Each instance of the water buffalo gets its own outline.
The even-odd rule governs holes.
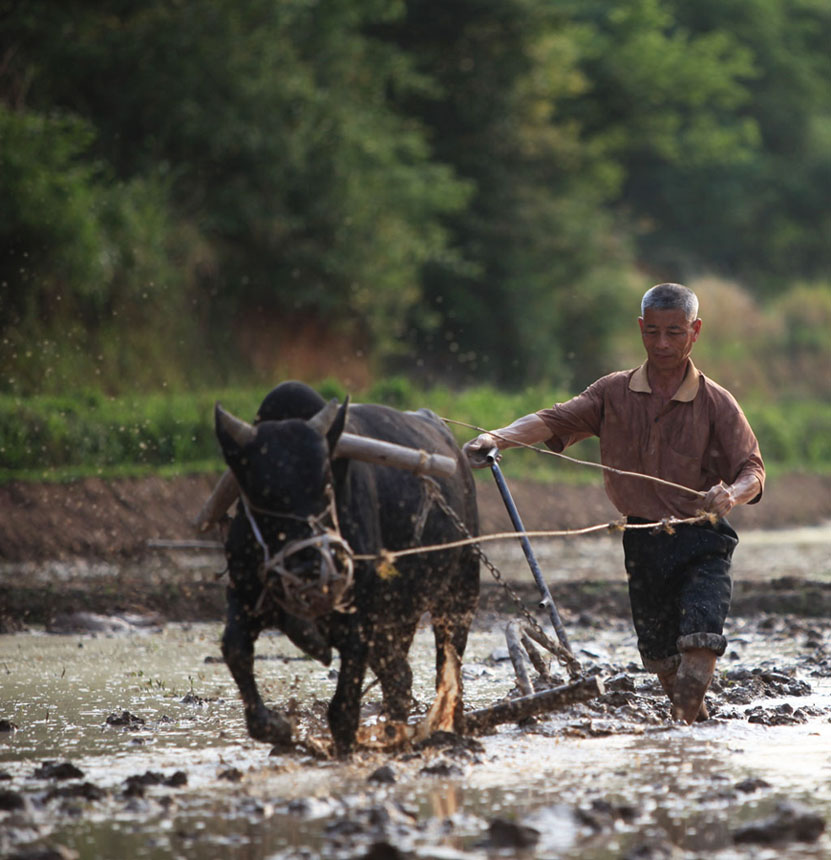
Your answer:
[[[286,718],[265,706],[253,673],[254,641],[265,626],[281,628],[305,651],[327,664],[333,647],[341,654],[336,690],[328,708],[328,720],[337,755],[345,756],[353,749],[359,722],[361,692],[367,665],[379,679],[388,720],[405,722],[410,709],[412,675],[407,656],[420,617],[430,612],[436,644],[437,687],[452,663],[458,691],[462,690],[457,671],[480,590],[478,559],[470,547],[406,556],[387,567],[357,556],[448,542],[463,537],[458,525],[431,499],[425,479],[410,471],[342,456],[339,440],[358,435],[453,457],[457,466],[451,477],[434,478],[444,499],[470,534],[478,533],[475,490],[468,464],[443,422],[427,410],[405,413],[381,405],[324,403],[314,391],[297,383],[284,383],[265,400],[254,425],[243,422],[216,405],[216,433],[226,461],[242,497],[225,543],[230,575],[227,622],[222,641],[223,655],[241,692],[249,734],[256,739],[284,745],[291,739],[292,726]],[[453,725],[460,726],[462,707],[460,694],[451,703]]]

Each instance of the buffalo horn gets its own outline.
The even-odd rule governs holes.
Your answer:
[[[225,410],[217,402],[216,407],[216,419],[217,425],[237,443],[241,448],[253,442],[256,436],[256,431],[254,427],[229,413]]]
[[[335,398],[327,403],[321,410],[308,420],[308,425],[318,431],[321,436],[326,436],[336,417],[340,406],[339,401]]]
[[[333,456],[351,458],[372,463],[400,468],[420,473],[442,476],[450,476],[456,471],[456,460],[448,456],[437,454],[430,454],[422,450],[344,432],[340,435]]]
[[[230,470],[226,470],[216,485],[210,497],[205,503],[193,522],[199,532],[205,532],[219,521],[239,496],[239,488],[236,479]]]

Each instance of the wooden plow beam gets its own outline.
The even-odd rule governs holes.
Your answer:
[[[604,687],[601,679],[595,676],[532,694],[498,703],[490,707],[472,711],[465,714],[465,734],[472,734],[485,731],[498,724],[518,721],[549,712],[552,710],[594,698],[604,693]]]
[[[498,724],[520,721],[603,695],[605,686],[599,677],[580,677],[567,684],[555,686],[546,660],[533,644],[532,639],[556,655],[558,648],[544,633],[529,626],[513,621],[506,626],[506,637],[509,654],[517,679],[517,687],[521,694],[518,698],[503,701],[489,707],[465,713],[465,733],[483,732]],[[528,674],[527,661],[531,663],[537,671],[541,682],[551,687],[537,692]]]
[[[509,654],[516,676],[520,697],[469,713],[465,718],[466,731],[481,731],[499,723],[515,722],[545,713],[551,710],[591,699],[604,693],[604,687],[601,678],[584,676],[580,665],[575,657],[558,611],[528,539],[518,510],[499,466],[500,451],[494,447],[487,453],[486,457],[509,516],[519,536],[521,545],[541,596],[539,608],[547,610],[559,644],[552,641],[536,623],[521,625],[515,621],[509,623],[505,631]],[[536,648],[532,640],[564,662],[572,679],[570,684],[555,686],[549,671],[548,662]],[[528,674],[526,660],[537,670],[541,684],[550,687],[537,692]]]

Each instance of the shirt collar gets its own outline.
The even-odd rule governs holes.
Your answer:
[[[671,399],[682,402],[689,402],[694,400],[699,388],[700,371],[695,367],[691,359],[688,359],[688,370],[681,384]],[[647,374],[647,363],[645,362],[633,372],[629,382],[629,390],[641,393],[652,393]]]

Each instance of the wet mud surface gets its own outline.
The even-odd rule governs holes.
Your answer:
[[[8,857],[451,858],[692,858],[827,857],[831,852],[826,826],[831,810],[831,629],[829,621],[774,614],[730,620],[729,646],[707,699],[712,719],[691,727],[674,724],[659,686],[639,665],[628,619],[564,615],[584,672],[602,677],[605,695],[520,724],[507,724],[475,738],[441,734],[414,748],[360,751],[347,763],[326,757],[325,705],[333,688],[333,671],[305,658],[280,634],[264,634],[258,646],[257,671],[269,701],[281,704],[295,722],[297,743],[286,751],[248,740],[236,691],[219,654],[219,624],[139,624],[137,618],[118,618],[111,630],[50,634],[37,629],[0,637],[0,856]],[[515,693],[515,679],[503,637],[507,615],[484,610],[478,614],[464,663],[466,709],[482,708]],[[434,677],[432,635],[427,626],[419,630],[413,653],[415,719],[429,707]],[[363,724],[378,720],[377,687],[364,695]]]
[[[256,668],[266,700],[288,714],[295,724],[295,746],[278,751],[247,738],[240,701],[218,649],[224,603],[221,557],[209,551],[146,552],[146,538],[189,536],[163,500],[175,496],[167,487],[155,506],[121,486],[117,503],[126,513],[113,525],[102,516],[99,545],[83,544],[84,517],[62,534],[60,517],[49,523],[36,499],[17,499],[15,516],[28,509],[31,527],[0,560],[0,857],[263,858],[555,858],[597,860],[820,858],[831,856],[831,530],[823,521],[796,520],[787,531],[764,522],[741,527],[727,649],[707,698],[711,719],[688,728],[670,721],[669,706],[654,677],[641,670],[628,612],[619,536],[533,543],[583,670],[605,682],[604,695],[524,722],[506,724],[472,738],[441,734],[416,747],[360,750],[348,763],[329,759],[325,712],[339,662],[325,668],[301,654],[279,633],[264,633],[258,644]],[[517,693],[503,631],[517,611],[505,592],[483,571],[483,593],[463,665],[465,709],[482,708]],[[566,507],[554,516],[551,504],[528,501],[516,494],[530,527],[580,526],[605,520],[606,511],[578,507],[576,496],[557,501]],[[413,721],[428,711],[435,674],[432,635],[425,620],[410,655],[415,675]],[[519,548],[500,544],[487,549],[528,608],[538,597]],[[380,693],[368,686],[361,721],[371,728],[378,720]],[[503,529],[498,516],[485,513],[485,532]],[[113,489],[100,487],[102,510]],[[202,501],[201,482],[190,501]],[[38,528],[47,546],[37,550]]]

